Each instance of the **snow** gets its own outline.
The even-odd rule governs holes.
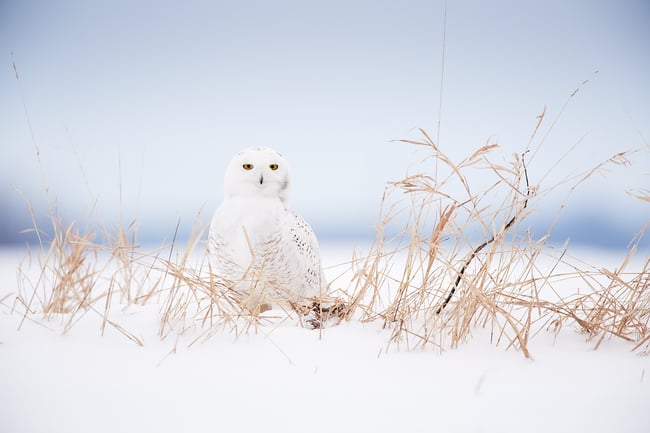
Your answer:
[[[491,344],[488,330],[476,329],[468,343],[441,353],[434,350],[400,351],[388,344],[390,333],[379,321],[364,323],[353,321],[319,330],[304,329],[291,320],[279,321],[238,336],[224,331],[189,347],[190,337],[159,339],[159,312],[155,305],[135,306],[111,316],[145,343],[140,347],[109,326],[100,336],[101,316],[87,314],[67,333],[61,334],[61,323],[25,321],[19,331],[21,315],[11,312],[12,298],[5,296],[15,291],[17,266],[22,253],[4,250],[0,256],[0,432],[173,432],[244,431],[323,432],[328,431],[545,432],[549,431],[650,432],[650,359],[631,352],[629,343],[607,339],[598,350],[582,335],[567,327],[558,336],[544,331],[531,339],[531,360],[512,349]],[[323,245],[325,261],[341,256],[341,245]],[[620,254],[609,254],[612,265],[620,262]]]

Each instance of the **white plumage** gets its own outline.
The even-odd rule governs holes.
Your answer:
[[[224,179],[224,199],[216,211],[211,221],[208,245],[214,272],[232,283],[234,289],[250,296],[248,301],[258,304],[287,301],[307,303],[307,298],[324,295],[326,284],[322,272],[317,239],[310,225],[289,208],[288,199],[291,182],[289,166],[284,158],[274,149],[259,147],[242,150],[229,162]]]

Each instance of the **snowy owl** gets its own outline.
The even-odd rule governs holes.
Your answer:
[[[214,272],[232,283],[234,289],[246,296],[249,304],[259,306],[286,301],[304,304],[309,303],[309,298],[323,296],[326,286],[321,266],[318,242],[314,232],[306,221],[290,209],[288,201],[291,183],[290,168],[282,155],[270,148],[258,147],[243,150],[231,160],[225,172],[223,201],[215,212],[210,225],[208,247]]]

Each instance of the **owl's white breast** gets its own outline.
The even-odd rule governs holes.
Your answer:
[[[246,268],[253,258],[253,252],[258,249],[258,246],[268,241],[280,231],[281,219],[286,211],[281,201],[277,198],[255,197],[232,197],[224,200],[214,214],[210,229],[210,242],[214,245],[219,245],[220,253],[228,257],[229,261],[238,264],[240,269]]]

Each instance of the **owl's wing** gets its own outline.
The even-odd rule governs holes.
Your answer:
[[[304,277],[304,289],[303,296],[308,297],[315,297],[325,295],[327,283],[321,268],[321,262],[318,241],[314,232],[310,225],[299,215],[292,211],[287,210],[288,214],[288,224],[290,240],[295,251],[298,265]]]

